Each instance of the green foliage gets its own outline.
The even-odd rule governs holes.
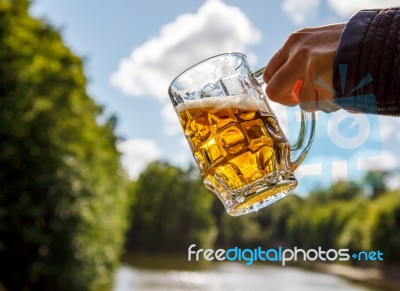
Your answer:
[[[309,194],[308,200],[312,203],[319,204],[324,204],[331,201],[348,201],[358,196],[363,196],[363,188],[360,184],[353,181],[337,181],[328,189],[317,189],[313,191]]]
[[[0,243],[0,279],[8,290],[98,290],[109,288],[123,242],[123,233],[127,226],[126,216],[130,200],[126,190],[127,182],[119,163],[119,155],[116,150],[112,122],[99,125],[95,120],[102,112],[102,108],[95,104],[85,91],[86,83],[81,60],[64,45],[59,33],[46,23],[32,18],[28,13],[28,1],[23,0],[17,1],[0,0]]]
[[[260,222],[263,232],[261,237],[264,243],[274,247],[279,246],[292,246],[290,239],[291,234],[288,222],[293,220],[297,220],[298,211],[304,207],[304,203],[303,199],[298,196],[292,194],[265,209],[267,211],[259,211],[257,220]]]
[[[380,193],[378,198],[364,193],[370,193],[371,177],[375,177],[373,173],[368,173],[361,182],[351,182],[338,181],[328,189],[317,189],[303,199],[293,194],[255,213],[237,217],[232,217],[227,214],[219,201],[204,191],[198,178],[193,179],[193,169],[186,171],[161,163],[154,163],[145,170],[135,185],[136,203],[133,209],[133,226],[130,231],[128,251],[134,250],[186,252],[188,246],[194,243],[203,248],[212,246],[212,239],[208,239],[208,243],[202,243],[202,237],[214,238],[215,230],[213,221],[214,217],[218,230],[214,248],[229,248],[237,246],[242,248],[269,247],[300,247],[306,249],[321,247],[326,250],[333,248],[348,248],[351,252],[358,251],[380,250],[384,253],[385,263],[400,263],[400,192]],[[209,221],[200,225],[195,222],[200,216],[204,217],[200,221]],[[387,189],[385,185],[380,185],[380,189]]]
[[[219,228],[223,246],[227,248],[234,246],[242,246],[257,247],[260,242],[261,226],[256,220],[253,214],[238,217],[234,217],[227,215],[222,215],[222,222],[220,228]]]
[[[384,258],[386,263],[400,262],[400,191],[396,191],[382,195],[381,195],[379,199],[373,200],[372,199],[369,211],[369,218],[366,222],[367,226],[367,233],[369,244],[369,248],[373,250],[381,250],[384,254]]]
[[[347,202],[346,208],[350,209],[350,214],[344,225],[343,224],[341,230],[336,239],[336,244],[338,248],[347,248],[353,251],[360,251],[368,249],[368,239],[366,236],[366,222],[369,218],[369,208],[370,202],[367,198],[363,197],[359,197],[358,199],[354,199]]]
[[[353,219],[355,214],[359,213],[360,209],[367,204],[367,199],[363,194],[362,188],[354,182],[350,182],[338,181],[331,186],[330,189],[318,189],[309,194],[300,207],[293,209],[293,213],[287,222],[287,234],[286,238],[289,245],[305,248],[315,248],[320,246],[327,249],[339,246],[338,240],[343,231]],[[341,245],[350,245],[349,238],[342,238]],[[351,223],[355,226],[355,220]]]
[[[365,184],[371,188],[372,192],[372,198],[376,198],[385,193],[388,191],[385,181],[389,173],[386,171],[380,171],[376,170],[378,171],[369,171],[366,175],[364,179]]]
[[[216,232],[214,220],[210,212],[214,197],[203,185],[193,168],[183,170],[165,163],[157,162],[149,165],[137,180],[134,191],[135,201],[132,211],[133,215],[131,228],[128,233],[127,247],[128,251],[142,250],[147,251],[170,251],[175,252],[186,250],[189,245],[194,243],[198,246],[207,248],[212,246],[214,241]]]

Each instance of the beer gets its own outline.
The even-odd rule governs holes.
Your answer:
[[[190,67],[175,78],[168,89],[168,93],[174,106],[195,159],[207,187],[219,197],[228,213],[235,216],[255,211],[276,201],[290,193],[296,187],[297,183],[294,172],[304,159],[308,152],[313,139],[315,127],[314,114],[300,110],[301,124],[299,135],[293,147],[287,141],[263,93],[261,76],[265,68],[252,72],[245,56],[239,53],[226,53],[209,58]],[[305,122],[307,114],[312,122]]]
[[[261,185],[260,181],[269,184],[279,182],[282,174],[288,172],[288,164],[290,152],[290,146],[274,116],[270,112],[264,100],[245,94],[233,95],[235,96],[211,97],[194,100],[186,100],[176,108],[183,129],[201,173],[205,179],[205,184],[213,191],[218,192],[223,200],[231,199],[226,194],[235,195],[249,192],[249,187],[256,191]],[[286,190],[279,187],[272,188],[267,195],[269,196]],[[265,199],[265,195],[258,198]]]

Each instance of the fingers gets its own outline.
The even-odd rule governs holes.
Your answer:
[[[304,81],[298,96],[299,96],[299,104],[301,108],[305,111],[310,112],[320,110],[327,113],[336,111],[340,109],[334,101],[334,97],[332,92],[326,88],[324,88],[316,83],[316,78],[312,78],[310,74],[306,76]]]
[[[268,63],[265,69],[263,74],[263,78],[266,83],[268,83],[278,70],[286,63],[288,59],[289,53],[285,48],[285,46],[284,46],[274,55]]]
[[[299,103],[302,108],[307,111],[312,111],[319,110],[330,112],[337,110],[333,99],[332,86],[334,59],[336,52],[338,43],[345,24],[341,23],[332,25],[301,29],[292,33],[282,47],[273,57],[266,67],[264,73],[263,78],[267,84],[266,93],[271,100],[286,105],[295,105]],[[327,81],[327,86],[319,86],[317,79],[322,78]],[[303,82],[300,90],[296,86],[296,82],[300,80]]]
[[[338,105],[335,103],[334,98],[334,93],[331,91],[316,84],[315,87],[317,92],[318,98],[318,109],[322,111],[327,113],[336,111],[340,109]]]
[[[318,103],[318,109],[322,111],[327,113],[334,112],[340,109],[337,104],[332,100],[334,99],[323,99],[325,100],[320,100]]]
[[[297,80],[297,81],[294,87],[293,91],[296,96],[299,96],[300,94],[300,92],[303,82],[302,80]]]
[[[299,39],[302,37],[303,33],[298,30],[290,35],[282,47],[278,51],[271,59],[265,68],[263,77],[266,83],[270,81],[283,65],[289,61],[289,59],[293,57],[293,55],[297,56],[298,54]],[[305,50],[301,50],[302,53]]]
[[[298,80],[304,80],[304,66],[293,61],[294,58],[290,58],[273,76],[268,83],[266,88],[266,92],[268,96],[271,100],[282,104],[290,106],[296,105],[299,103],[299,99],[295,91],[296,84]]]
[[[326,57],[326,53],[321,54],[319,51],[310,52],[307,47],[303,47],[290,56],[282,66],[276,71],[267,84],[266,91],[267,95],[271,100],[287,106],[293,106],[299,104],[302,109],[309,112],[314,111],[321,110],[325,112],[331,112],[339,109],[335,104],[333,100],[333,92],[330,85],[332,77],[330,59]],[[317,80],[321,78],[321,76],[326,78],[329,82],[325,87],[317,84]],[[323,68],[328,68],[328,74]]]
[[[318,99],[318,103],[317,105],[318,109],[324,112],[332,112],[336,111],[340,109],[334,101],[334,97],[333,80],[332,70],[323,70],[318,72],[318,74],[314,74],[314,78],[312,80],[313,85],[317,93]],[[317,54],[310,62],[310,66],[315,69],[310,69],[310,71],[314,71],[318,68],[333,68],[333,58],[328,57],[326,56],[330,54]]]
[[[311,76],[310,78],[310,74],[306,74],[302,85],[299,94],[299,104],[301,108],[305,111],[310,112],[318,110],[318,94],[316,89],[312,81],[313,81]]]

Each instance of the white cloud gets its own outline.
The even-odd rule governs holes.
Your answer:
[[[382,140],[383,141],[388,142],[392,142],[392,144],[395,140],[400,141],[399,129],[400,127],[400,118],[396,117],[386,116],[380,116],[379,119],[379,124],[380,136]]]
[[[399,161],[395,154],[391,152],[388,150],[384,149],[382,153],[378,156],[370,157],[366,158],[358,159],[357,163],[358,169],[363,170],[391,170],[396,169],[399,165]]]
[[[244,13],[236,7],[229,6],[219,0],[208,0],[200,7],[196,13],[189,13],[178,16],[174,21],[161,27],[159,34],[132,51],[129,57],[121,60],[118,68],[110,77],[111,83],[128,95],[135,96],[147,96],[157,99],[163,103],[161,114],[166,134],[171,135],[182,132],[175,112],[169,102],[167,91],[169,84],[177,75],[190,66],[204,59],[216,54],[233,51],[243,52],[247,54],[250,62],[255,60],[255,56],[247,50],[247,46],[257,44],[261,38],[261,34],[251,23]]]
[[[344,17],[348,17],[359,10],[364,9],[382,8],[398,6],[399,4],[399,0],[350,0],[352,1],[346,0],[327,0],[329,6],[340,16]]]
[[[179,152],[176,153],[171,159],[171,163],[175,165],[177,165],[181,167],[186,167],[190,164],[195,164],[195,162],[193,156],[187,143],[186,139],[185,138],[185,143],[182,147],[181,145]]]
[[[121,160],[122,164],[128,175],[132,179],[136,179],[141,172],[149,163],[158,159],[161,157],[161,152],[154,141],[150,140],[142,139],[130,139],[118,143],[117,146],[118,149],[121,153]]]
[[[307,1],[303,0],[284,0],[282,3],[282,7],[283,11],[289,15],[292,19],[295,24],[300,25],[306,22],[307,17],[314,16],[316,13],[319,6],[320,2],[319,0],[311,0]]]
[[[186,68],[201,60],[216,54],[232,51],[247,52],[247,46],[255,44],[261,39],[261,34],[251,23],[241,10],[233,6],[229,6],[218,0],[209,0],[204,3],[195,14],[189,13],[178,16],[174,22],[164,25],[160,30],[159,34],[140,46],[134,49],[129,57],[121,61],[117,70],[111,77],[111,82],[126,94],[134,96],[150,96],[162,100],[167,100],[167,88],[172,79]]]
[[[397,172],[393,173],[392,172],[386,180],[387,186],[388,184],[389,189],[400,189],[400,174]]]
[[[363,9],[384,8],[398,6],[399,4],[399,0],[326,0],[328,5],[338,16],[343,17],[349,17],[353,14],[359,10]],[[312,0],[308,1],[302,0],[282,0],[282,10],[290,16],[292,20],[295,24],[300,25],[304,24],[307,20],[314,17],[318,13],[318,9],[321,3],[321,0]]]
[[[164,130],[165,134],[170,135],[175,135],[179,133],[182,133],[182,128],[180,124],[179,120],[172,104],[173,103],[167,102],[169,103],[165,103],[161,111],[161,116],[163,119]]]
[[[299,179],[304,178],[302,177],[313,175],[311,176],[317,175],[321,175],[322,173],[322,163],[315,163],[317,164],[304,165],[300,165],[299,168],[296,169],[296,178]]]
[[[399,151],[400,143],[400,134],[399,130],[400,126],[400,118],[396,117],[384,116],[379,116],[379,128],[382,147],[382,152],[381,156],[373,160],[360,161],[360,166],[373,170],[377,169],[390,170],[400,169],[400,156],[398,155]]]

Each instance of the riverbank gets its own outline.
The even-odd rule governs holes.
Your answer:
[[[290,264],[287,266],[319,273],[333,275],[345,279],[349,281],[369,287],[375,290],[382,290],[389,291],[400,290],[400,267],[384,267],[380,268],[364,267],[355,267],[347,265],[317,262],[307,263],[302,262],[295,264]],[[136,253],[124,256],[123,263],[140,269],[153,270],[176,270],[199,271],[205,271],[213,269],[218,263],[212,263],[205,261],[188,261],[186,255],[158,254]],[[254,263],[258,266],[272,266],[283,270],[287,268],[276,264]]]
[[[354,267],[345,265],[337,264],[326,264],[318,262],[312,265],[307,265],[306,267],[311,270],[320,272],[327,273],[341,277],[351,281],[367,285],[376,288],[387,290],[391,290],[395,291],[400,290],[400,268],[396,267],[388,268],[390,267],[380,268],[370,268]]]
[[[253,264],[249,266],[236,262],[218,262],[220,263],[209,264],[208,269],[188,270],[166,269],[144,269],[132,266],[122,265],[116,274],[115,279],[114,291],[130,291],[134,290],[149,291],[173,291],[177,290],[186,291],[207,291],[211,290],[228,291],[245,291],[249,290],[256,291],[272,290],[287,291],[373,291],[382,290],[375,288],[371,288],[355,282],[350,281],[335,275],[290,266],[284,267],[278,265],[266,264]]]

